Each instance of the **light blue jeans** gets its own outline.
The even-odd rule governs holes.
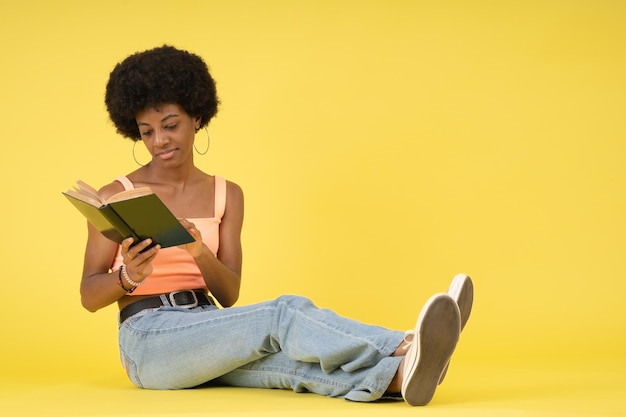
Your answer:
[[[274,300],[249,306],[220,309],[213,306],[205,306],[188,309],[167,306],[142,311],[126,320],[119,328],[119,343],[122,362],[131,381],[139,387],[154,389],[180,389],[194,387],[210,381],[231,386],[291,389],[297,392],[310,392],[357,401],[373,401],[382,397],[396,372],[402,358],[390,356],[403,340],[404,333],[366,324],[341,317],[329,310],[316,308],[307,298],[295,296],[283,296]]]

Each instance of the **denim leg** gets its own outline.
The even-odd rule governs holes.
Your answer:
[[[243,387],[291,389],[295,392],[311,392],[332,397],[339,397],[354,401],[372,401],[382,398],[398,368],[402,357],[385,357],[372,367],[360,369],[350,372],[346,372],[339,368],[330,373],[324,373],[318,363],[296,361],[287,357],[284,352],[277,352],[250,363],[232,371],[216,379],[216,383],[224,385]]]
[[[214,379],[280,351],[295,367],[305,363],[316,364],[318,371],[328,375],[350,373],[360,374],[364,382],[367,377],[389,382],[398,366],[378,365],[393,352],[402,341],[403,333],[361,323],[341,317],[329,310],[316,308],[306,297],[284,296],[274,300],[249,306],[221,309],[205,307],[190,310],[164,306],[156,310],[142,312],[125,321],[120,328],[120,347],[122,359],[131,381],[141,387],[159,389],[172,389],[192,387]],[[321,394],[329,395],[326,389]]]

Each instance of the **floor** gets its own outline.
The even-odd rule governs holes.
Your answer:
[[[163,417],[223,415],[232,416],[292,416],[336,415],[344,417],[357,416],[384,415],[457,416],[626,416],[626,359],[588,360],[572,360],[527,363],[517,366],[504,363],[454,363],[454,368],[427,407],[411,407],[401,402],[355,403],[309,394],[297,394],[290,391],[211,387],[180,391],[153,391],[136,389],[129,384],[120,370],[112,370],[110,374],[91,376],[63,375],[53,378],[43,376],[36,382],[0,380],[0,414],[13,417],[28,416],[46,417],[77,416],[159,416]]]

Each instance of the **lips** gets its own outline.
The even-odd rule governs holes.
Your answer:
[[[159,152],[156,156],[163,160],[166,160],[172,158],[177,150],[179,149],[175,148],[174,149],[170,149],[163,151]]]

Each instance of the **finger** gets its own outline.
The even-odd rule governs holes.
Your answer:
[[[151,244],[152,244],[152,240],[148,238],[138,243],[130,248],[127,248],[125,255],[122,255],[130,261],[135,258],[141,254],[141,252]],[[121,253],[124,253],[123,249]]]
[[[122,249],[124,253],[126,253],[134,241],[135,240],[131,237],[124,239],[121,244]]]
[[[134,241],[135,240],[131,237],[124,239],[121,244],[121,253],[123,260],[124,263],[128,263],[128,261],[130,261],[128,254],[130,246],[131,246]]]
[[[187,229],[194,229],[196,228],[194,223],[186,219],[178,219],[181,224]]]
[[[197,228],[191,227],[188,229],[187,229],[189,233],[193,236],[195,240],[199,240],[201,237],[200,231]]]
[[[145,266],[151,264],[154,259],[157,255],[160,249],[160,245],[155,245],[155,246],[136,256],[134,264],[137,269],[145,268]]]

